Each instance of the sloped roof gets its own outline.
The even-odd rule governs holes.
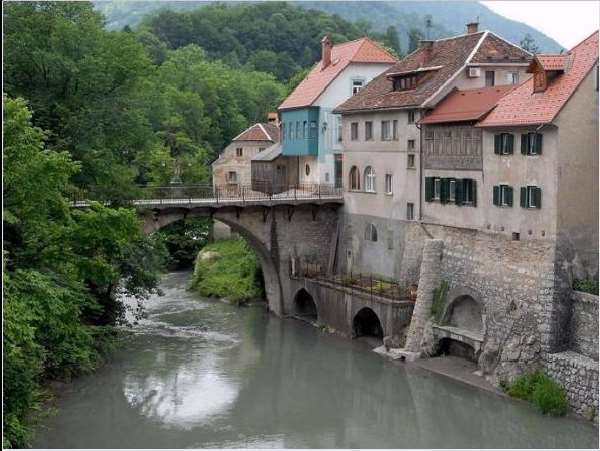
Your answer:
[[[370,39],[366,37],[357,40],[344,43],[333,46],[331,50],[331,64],[322,70],[322,61],[318,62],[294,90],[283,102],[279,107],[279,110],[298,108],[309,106],[313,104],[335,78],[351,63],[381,63],[394,64],[398,60],[378,44]]]
[[[484,87],[466,90],[460,90],[456,89],[443,99],[430,114],[421,119],[418,123],[425,124],[434,124],[452,122],[475,121],[480,119],[494,107],[499,99],[516,87],[512,85],[503,85],[499,86]]]
[[[347,113],[357,111],[376,109],[389,109],[416,106],[420,106],[433,95],[465,65],[477,63],[528,62],[531,57],[529,53],[511,44],[488,31],[482,31],[434,41],[430,49],[419,48],[382,74],[375,78],[357,94],[336,108],[334,112]],[[423,67],[437,67],[442,67],[425,75],[414,90],[393,92],[390,74],[401,72],[415,71]]]
[[[538,62],[543,69],[543,70],[547,71],[564,70],[566,66],[567,55],[563,54],[539,54],[534,56],[534,60]]]
[[[282,147],[280,143],[277,143],[256,154],[252,157],[251,161],[273,161],[282,154]]]
[[[534,125],[548,123],[554,119],[598,60],[598,30],[580,43],[567,53],[569,67],[565,68],[565,72],[559,74],[548,82],[546,91],[534,93],[533,77],[529,78],[513,91],[501,99],[495,108],[479,125],[484,127],[488,126],[523,125]]]
[[[232,139],[232,141],[264,141],[279,142],[279,128],[273,124],[267,123],[256,123],[248,128]]]

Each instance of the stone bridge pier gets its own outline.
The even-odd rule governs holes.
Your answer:
[[[326,271],[332,271],[337,242],[337,216],[338,203],[324,201],[319,203],[291,205],[255,206],[214,208],[198,207],[160,207],[141,211],[144,217],[144,233],[151,233],[173,222],[186,218],[202,216],[211,217],[225,223],[247,240],[258,256],[263,272],[269,309],[276,314],[282,316],[293,313],[293,288],[290,277],[291,260],[316,265]]]

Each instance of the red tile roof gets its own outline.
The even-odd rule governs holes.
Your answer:
[[[564,55],[566,64],[565,71],[549,81],[545,91],[534,93],[532,76],[513,91],[501,99],[496,107],[479,125],[484,127],[488,126],[525,125],[534,125],[548,123],[554,119],[598,60],[598,30]],[[554,62],[552,67],[557,67]]]
[[[487,113],[494,108],[499,99],[516,87],[512,85],[504,85],[500,86],[485,87],[466,90],[460,90],[456,89],[441,101],[431,113],[419,121],[422,124],[434,124],[452,122],[475,121],[480,119]]]
[[[258,123],[251,126],[232,139],[232,141],[264,141],[279,142],[279,128],[273,124],[267,123]]]
[[[565,70],[566,66],[567,55],[559,54],[539,54],[534,57],[535,62],[536,60],[544,70],[547,71]]]
[[[370,39],[365,37],[357,40],[344,43],[333,46],[331,50],[331,64],[322,71],[322,61],[320,61],[313,67],[309,73],[295,89],[283,102],[279,107],[279,110],[298,108],[304,107],[312,105],[325,90],[330,83],[351,63],[382,63],[393,64],[397,62],[397,59],[375,42]]]
[[[531,55],[488,31],[483,31],[434,41],[430,50],[419,48],[407,56],[387,71],[375,78],[364,88],[357,95],[353,96],[333,111],[342,113],[378,109],[388,109],[419,106],[433,95],[464,66],[470,62],[480,63],[529,62]],[[434,67],[441,66],[440,68],[425,75],[414,90],[396,92],[392,90],[392,81],[388,75],[400,72],[414,71],[424,67]]]

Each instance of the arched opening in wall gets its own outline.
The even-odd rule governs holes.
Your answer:
[[[211,233],[211,220],[207,217],[192,217],[190,218],[183,218],[172,222],[164,226],[154,233],[164,244],[168,253],[167,260],[167,268],[171,271],[193,269],[197,255],[209,242]]]
[[[382,325],[376,313],[370,308],[364,307],[356,314],[353,320],[353,333],[355,337],[360,337],[365,336],[377,338],[379,340],[383,340],[384,333]]]
[[[445,337],[440,340],[438,344],[438,354],[443,355],[450,355],[460,357],[465,359],[470,362],[477,363],[476,353],[473,347],[466,343],[460,341]]]
[[[318,318],[318,314],[316,304],[312,296],[303,288],[296,293],[294,300],[294,314],[298,317],[305,320],[312,322],[316,322]]]
[[[458,297],[450,303],[446,316],[446,324],[460,329],[465,330],[479,334],[483,333],[483,326],[481,304],[476,301],[469,295],[464,295]]]

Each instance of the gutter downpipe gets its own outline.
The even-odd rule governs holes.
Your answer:
[[[423,220],[422,209],[422,192],[423,176],[422,178],[423,170],[422,151],[423,143],[422,130],[422,126],[418,123],[415,124],[419,132],[419,190],[419,212],[418,219],[420,224]],[[419,112],[419,117],[421,117],[421,109]]]

